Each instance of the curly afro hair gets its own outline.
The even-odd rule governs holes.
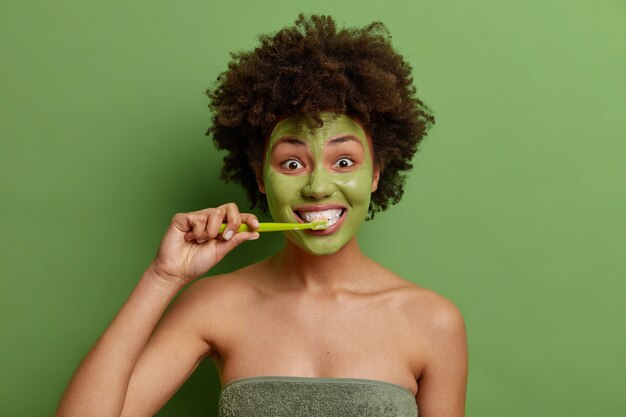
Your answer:
[[[243,185],[253,209],[257,204],[266,214],[268,209],[266,197],[259,191],[256,179],[261,173],[265,141],[278,121],[296,114],[309,115],[317,128],[323,124],[319,114],[325,111],[356,116],[372,139],[374,150],[374,162],[381,172],[377,190],[372,193],[368,218],[400,201],[404,191],[405,173],[413,167],[411,161],[420,142],[435,120],[430,110],[415,94],[410,65],[391,47],[391,35],[382,22],[374,22],[364,28],[344,28],[338,31],[333,17],[321,15],[305,16],[300,14],[292,27],[284,28],[273,35],[260,35],[260,46],[249,52],[232,53],[228,69],[218,76],[216,88],[205,91],[210,99],[209,107],[213,112],[213,122],[206,134],[211,135],[218,149],[227,151],[220,178]]]

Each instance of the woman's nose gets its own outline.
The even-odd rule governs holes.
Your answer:
[[[304,198],[319,200],[332,196],[336,188],[331,180],[330,176],[323,167],[318,167],[309,175],[309,181],[302,189],[302,194]]]

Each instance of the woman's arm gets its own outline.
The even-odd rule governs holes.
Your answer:
[[[464,417],[468,371],[468,357],[465,324],[462,315],[456,306],[442,296],[436,296],[429,315],[428,331],[425,336],[428,342],[428,358],[418,381],[418,392],[416,398],[420,417],[442,416],[457,417]]]
[[[220,207],[175,215],[161,243],[156,259],[146,271],[118,314],[82,362],[72,378],[60,402],[56,416],[104,416],[119,417],[127,407],[129,389],[134,387],[133,393],[142,393],[141,385],[151,383],[150,378],[178,376],[169,380],[158,381],[167,389],[152,394],[159,398],[148,401],[150,406],[130,407],[135,411],[132,416],[143,415],[155,404],[161,403],[163,396],[185,381],[180,375],[189,375],[208,350],[207,344],[189,321],[198,316],[190,313],[199,303],[192,303],[197,292],[184,291],[152,336],[152,332],[174,295],[188,283],[205,273],[240,243],[259,237],[257,232],[228,233],[228,229],[235,232],[243,220],[253,229],[258,228],[258,220],[252,214],[241,214],[235,204],[230,203]],[[226,231],[219,237],[219,228],[226,219],[227,223]],[[139,379],[135,375],[137,368],[141,369]]]
[[[56,412],[56,416],[119,416],[123,407],[130,378],[136,363],[148,339],[169,303],[180,288],[167,281],[161,280],[151,266],[146,271],[126,302],[115,318],[85,358],[71,379]]]

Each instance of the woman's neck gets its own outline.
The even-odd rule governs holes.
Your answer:
[[[305,251],[286,238],[286,246],[269,261],[276,272],[276,277],[280,279],[280,287],[315,293],[330,293],[344,289],[349,290],[361,287],[369,274],[365,273],[374,263],[362,253],[355,237],[332,255],[313,255]]]

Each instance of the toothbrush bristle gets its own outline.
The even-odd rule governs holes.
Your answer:
[[[312,229],[315,230],[323,230],[328,228],[328,222],[327,220],[323,220],[321,221],[316,221],[312,222]]]

